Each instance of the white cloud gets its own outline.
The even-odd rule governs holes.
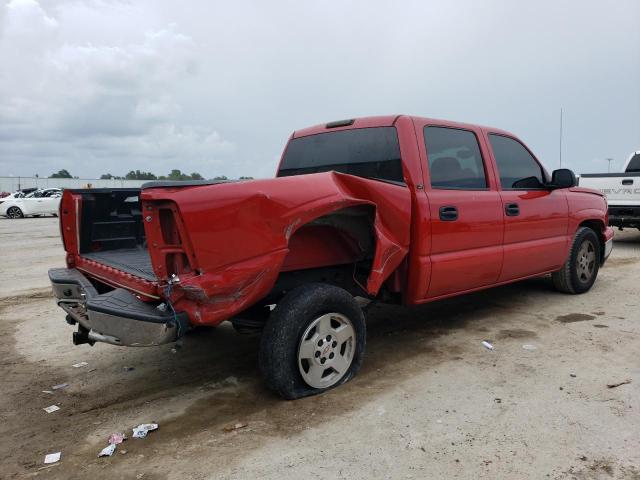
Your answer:
[[[79,39],[76,32],[66,32],[67,22],[78,22],[78,9],[86,14],[86,6],[75,3],[57,6],[58,20],[52,17],[34,0],[12,0],[6,7],[3,34],[0,42],[0,57],[8,67],[0,79],[0,164],[2,170],[9,169],[9,163],[30,163],[28,172],[45,168],[41,174],[64,167],[78,174],[101,174],[100,168],[109,168],[112,173],[119,174],[134,167],[162,174],[173,168],[188,169],[212,176],[224,157],[235,149],[233,145],[211,126],[192,120],[181,120],[182,107],[174,95],[173,85],[190,82],[197,73],[196,43],[189,37],[177,31],[174,25],[126,35],[126,42],[100,35]],[[113,25],[132,12],[121,5],[99,4],[93,9],[102,10],[106,17],[94,29],[113,31]],[[101,38],[103,43],[93,43],[96,38]]]

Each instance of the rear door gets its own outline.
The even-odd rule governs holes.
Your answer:
[[[500,183],[501,190],[500,194],[503,206],[502,213],[504,217],[504,264],[498,281],[507,281],[560,268],[564,261],[567,252],[568,208],[565,189],[551,190],[545,187],[546,173],[538,161],[524,145],[515,138],[502,134],[488,132],[488,143],[491,147]]]
[[[444,296],[493,284],[499,277],[502,261],[503,220],[501,199],[491,169],[487,168],[487,159],[480,146],[479,137],[482,132],[461,128],[455,128],[433,125],[424,125],[422,129],[426,160],[426,189],[430,207],[431,229],[431,276],[427,294],[428,298]]]

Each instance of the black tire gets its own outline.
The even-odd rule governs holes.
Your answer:
[[[16,206],[12,206],[7,209],[7,217],[13,219],[24,218],[24,214],[20,208]]]
[[[344,290],[335,286],[317,283],[304,285],[293,290],[285,296],[271,313],[262,334],[259,356],[260,369],[268,387],[281,396],[290,400],[321,393],[349,381],[360,370],[366,345],[366,326],[363,312],[351,294]],[[334,383],[324,388],[313,387],[304,380],[302,373],[306,359],[298,360],[302,350],[302,342],[309,343],[311,333],[317,339],[312,326],[331,313],[337,314],[343,319],[348,319],[348,326],[352,327],[353,334],[348,341],[349,354],[353,356],[350,364],[342,376],[329,364],[334,361],[327,358],[327,364],[313,365],[314,369],[326,369],[322,375]],[[323,337],[319,341],[320,346],[325,341],[323,354],[331,355],[330,359],[346,357],[347,342],[336,345],[337,335],[328,341]],[[332,329],[334,324],[333,316],[329,316]],[[326,353],[326,348],[334,348],[330,353]],[[307,339],[302,338],[307,333]],[[308,333],[310,326],[312,330]]]
[[[599,270],[600,262],[601,248],[599,239],[597,235],[592,229],[585,227],[579,227],[575,235],[570,251],[568,259],[560,270],[552,274],[552,280],[556,289],[563,293],[576,294],[580,294],[589,290],[595,282]],[[584,256],[586,251],[587,257]]]

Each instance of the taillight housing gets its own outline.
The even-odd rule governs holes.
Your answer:
[[[143,202],[143,208],[145,223],[145,231],[150,254],[155,270],[159,277],[169,278],[174,275],[178,276],[191,273],[194,269],[193,260],[190,256],[183,225],[176,207],[174,203],[169,201],[160,202]]]

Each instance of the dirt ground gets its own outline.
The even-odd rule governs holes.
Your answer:
[[[546,277],[416,308],[375,307],[368,318],[368,344],[363,369],[353,381],[327,394],[291,402],[281,401],[263,388],[257,369],[257,337],[238,335],[228,326],[186,337],[182,349],[172,353],[172,347],[129,349],[103,345],[74,347],[71,342],[72,330],[51,298],[46,269],[63,265],[63,254],[55,218],[0,220],[0,357],[2,361],[0,407],[0,478],[156,479],[263,478],[292,479],[463,478],[640,479],[640,233],[617,233],[613,254],[591,292],[577,297],[555,293]],[[110,458],[96,458],[111,432],[131,432],[132,426],[157,420],[161,427],[144,439],[130,439]],[[43,464],[44,454],[62,451],[61,461],[48,467]],[[65,381],[70,386],[52,393],[42,393]],[[247,423],[245,427],[226,433],[224,426]],[[61,410],[48,414],[42,409],[55,403]],[[493,342],[495,351],[484,349],[482,340]],[[606,385],[631,380],[615,389]],[[71,365],[83,361],[89,365],[76,369]]]

